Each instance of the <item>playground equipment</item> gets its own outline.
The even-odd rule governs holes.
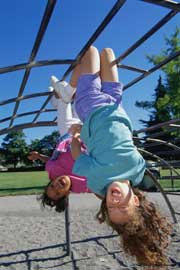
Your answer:
[[[0,67],[0,74],[12,72],[20,70],[24,70],[24,75],[17,96],[15,97],[4,100],[0,100],[0,106],[2,107],[9,104],[14,104],[14,108],[12,114],[0,119],[0,124],[6,125],[0,129],[0,136],[14,130],[46,126],[57,126],[56,118],[43,121],[38,120],[42,114],[54,111],[53,109],[46,109],[52,95],[52,92],[41,92],[23,95],[26,85],[28,82],[32,69],[52,65],[68,65],[68,67],[61,79],[61,80],[65,80],[72,70],[79,62],[87,50],[96,40],[101,34],[106,27],[126,3],[126,0],[121,0],[117,1],[104,19],[94,32],[87,42],[79,52],[73,59],[60,59],[36,61],[37,54],[56,5],[56,0],[49,0],[45,9],[43,17],[33,46],[28,59],[26,63],[23,63],[5,67]],[[170,121],[148,128],[135,131],[135,138],[137,142],[144,141],[143,148],[140,147],[140,151],[150,159],[156,160],[156,166],[170,169],[170,176],[165,177],[171,179],[173,187],[175,179],[180,179],[180,175],[176,169],[180,167],[180,162],[176,162],[176,158],[180,152],[180,148],[175,144],[157,139],[159,134],[155,133],[157,129],[166,127],[166,132],[170,132],[172,129],[177,131],[180,127],[180,119],[172,119]],[[174,16],[179,15],[180,9],[180,3],[168,0],[161,1],[151,0],[144,0],[141,2],[148,2],[154,5],[158,5],[170,11],[154,25],[140,38],[115,60],[120,69],[128,70],[141,74],[124,86],[124,91],[153,73],[174,59],[180,56],[180,51],[177,51],[170,55],[160,63],[147,70],[137,67],[123,64],[122,61],[126,58],[152,36],[162,27],[170,21]],[[155,183],[165,200],[170,211],[174,222],[178,222],[176,216],[180,214],[175,211],[168,197],[168,194],[180,195],[178,192],[168,191],[163,190],[159,183],[149,170],[150,173]],[[33,101],[36,98],[44,96],[46,100],[40,104],[39,109],[34,111],[24,112],[19,111],[21,102],[28,99]],[[170,162],[166,162],[165,153],[157,153],[154,150],[153,154],[146,149],[151,145],[165,145],[174,150],[174,159]],[[65,213],[66,233],[67,255],[71,255],[70,223],[69,209],[67,206]],[[22,124],[15,124],[16,119],[25,117],[28,116],[33,116],[33,120]],[[148,131],[154,131],[149,138],[143,134]],[[166,150],[166,155],[168,155],[168,150]]]

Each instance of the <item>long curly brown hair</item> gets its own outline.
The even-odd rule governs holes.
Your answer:
[[[109,219],[106,204],[106,198],[102,201],[100,209],[96,216],[96,217],[100,223],[105,222],[110,226],[121,236],[122,246],[124,250],[128,255],[135,256],[138,264],[146,266],[151,266],[150,270],[151,269],[162,269],[162,265],[164,270],[168,264],[168,260],[166,254],[165,256],[164,250],[168,245],[169,241],[169,237],[172,230],[172,226],[171,225],[166,218],[162,216],[153,203],[147,200],[143,192],[136,188],[132,188],[135,195],[139,197],[140,206],[136,208],[135,212],[133,216],[130,221],[126,224],[121,225],[112,223]]]

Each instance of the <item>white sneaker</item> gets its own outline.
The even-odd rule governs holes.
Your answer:
[[[72,97],[76,89],[76,88],[71,87],[66,81],[59,81],[55,76],[51,76],[51,84],[55,91],[59,97],[59,98],[63,98],[61,99],[66,103],[70,103],[72,101]]]
[[[49,92],[53,92],[53,90],[54,90],[52,86],[49,86],[48,88]]]

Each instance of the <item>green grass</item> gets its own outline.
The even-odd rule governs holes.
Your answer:
[[[0,175],[0,196],[7,195],[15,195],[32,194],[36,194],[42,192],[43,188],[43,186],[47,185],[48,181],[48,177],[46,172],[44,171],[40,171],[34,172],[35,171],[31,172],[7,172],[5,173],[1,172]]]
[[[47,185],[48,181],[49,182],[47,173],[44,171],[40,171],[34,172],[0,172],[0,196],[15,195],[23,195],[38,194],[42,192],[43,191],[43,187]],[[172,185],[171,184],[171,180],[161,180],[160,183],[161,184],[163,188],[171,189]],[[174,179],[174,188],[176,189],[180,189],[180,179],[176,179],[175,181]],[[162,169],[161,174],[162,175],[170,175],[168,169],[167,171],[163,170]]]
[[[171,189],[173,187],[175,189],[180,189],[180,180],[179,179],[175,179],[173,184],[171,181],[172,180],[160,180],[160,183],[163,188],[167,189]]]
[[[171,174],[170,175],[170,170],[168,169],[161,169],[160,173],[162,177],[163,176],[170,176]],[[180,174],[180,169],[175,169],[179,174]],[[173,174],[174,176],[177,175],[173,170],[172,176]]]
[[[180,189],[180,178],[178,179],[174,179],[173,183],[172,180],[168,179],[167,181],[166,179],[160,180],[160,182],[161,186],[166,189],[171,189],[173,187],[175,189]],[[161,173],[161,177],[164,176],[171,176],[170,170],[168,169],[164,170],[161,170],[160,175]],[[174,172],[172,172],[173,177],[174,176],[176,176],[178,175]],[[176,169],[176,170],[180,175],[180,169]]]

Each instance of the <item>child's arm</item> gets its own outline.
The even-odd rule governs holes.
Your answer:
[[[29,153],[28,158],[30,160],[34,161],[38,159],[45,163],[48,161],[49,157],[45,155],[41,154],[40,153],[36,151],[33,151]]]
[[[81,148],[80,135],[81,134],[78,133],[74,134],[74,135],[72,139],[71,146],[71,153],[74,160],[76,160],[79,156],[81,153]]]

